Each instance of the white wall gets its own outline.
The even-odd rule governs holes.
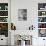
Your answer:
[[[26,34],[27,32],[26,32],[29,26],[33,24],[35,26],[35,29],[34,32],[36,32],[36,33],[33,33],[34,38],[33,38],[33,46],[38,46],[39,45],[40,46],[39,44],[41,43],[43,44],[43,40],[41,40],[42,38],[38,38],[38,29],[37,28],[38,27],[38,18],[37,17],[38,17],[38,3],[45,3],[46,2],[46,0],[11,0],[11,22],[13,22],[16,26],[17,29],[15,32],[19,32],[19,33],[22,32]],[[27,21],[18,21],[18,9],[27,9]],[[28,30],[29,31],[29,30]],[[30,34],[30,33],[29,34]],[[36,36],[37,36],[37,37]],[[36,40],[37,39],[37,40]],[[38,44],[39,43],[39,44]]]
[[[29,26],[33,25],[31,24],[35,25],[36,28],[36,24],[33,23],[37,23],[37,15],[36,17],[37,13],[36,14],[37,10],[37,4],[35,3],[38,3],[30,0],[19,0],[21,1],[16,0],[11,2],[14,4],[12,4],[11,9],[12,9],[11,13],[12,17],[11,16],[12,22],[14,22],[15,23],[17,30],[26,30],[30,27]],[[27,21],[18,21],[18,9],[27,9]],[[14,2],[16,3],[13,3]],[[33,3],[32,4],[32,2],[33,2]],[[35,5],[32,5],[33,4]],[[32,19],[33,19],[33,20],[32,21]]]

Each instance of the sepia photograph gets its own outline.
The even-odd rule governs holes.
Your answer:
[[[18,9],[18,20],[21,21],[27,21],[27,9]]]

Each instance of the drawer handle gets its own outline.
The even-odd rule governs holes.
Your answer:
[[[2,38],[1,40],[3,40]]]
[[[43,40],[45,40],[44,38]]]

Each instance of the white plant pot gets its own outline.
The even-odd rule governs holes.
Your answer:
[[[21,46],[25,46],[25,41],[23,40],[21,40]]]

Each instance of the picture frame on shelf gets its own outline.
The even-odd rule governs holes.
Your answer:
[[[0,17],[0,22],[8,22],[8,17]]]
[[[5,10],[8,10],[8,6],[5,6]]]
[[[46,3],[38,3],[38,10],[46,10]]]
[[[0,10],[8,10],[8,3],[0,3]]]
[[[8,16],[8,11],[0,11],[0,16]]]
[[[46,11],[38,11],[38,16],[46,16]]]
[[[38,17],[38,22],[46,22],[46,17]]]
[[[38,23],[38,28],[46,28],[46,23]]]
[[[0,23],[0,35],[5,35],[5,37],[8,37],[8,23]]]

